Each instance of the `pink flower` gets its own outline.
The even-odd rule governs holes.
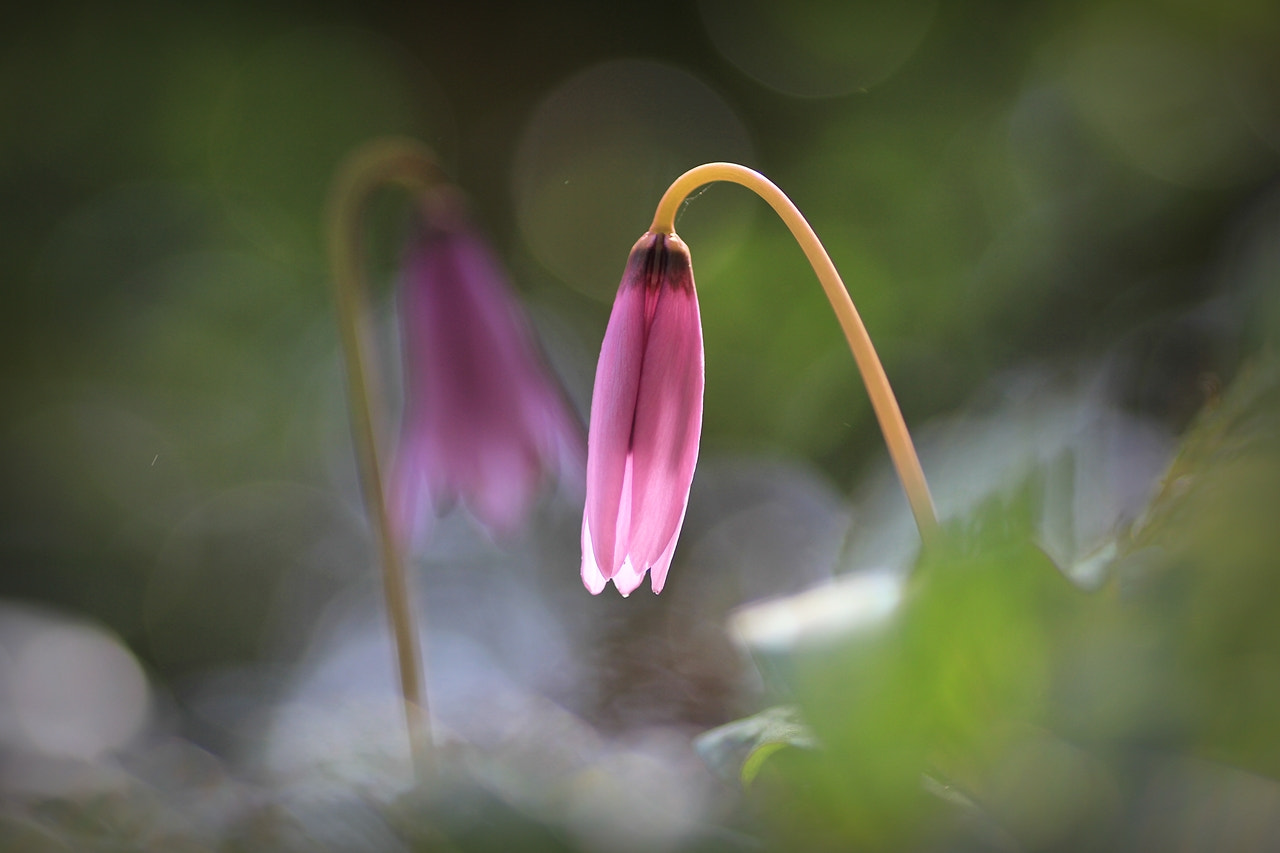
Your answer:
[[[423,487],[438,514],[459,497],[479,520],[500,535],[514,530],[527,514],[544,471],[555,468],[562,451],[581,446],[580,428],[567,407],[558,386],[548,376],[534,338],[495,258],[468,222],[457,198],[438,194],[422,207],[422,219],[406,250],[399,292],[405,380],[405,399],[400,438],[388,488],[393,523],[402,540],[415,537],[423,526]]]
[[[593,393],[588,444],[586,501],[582,535],[582,580],[591,594],[599,594],[611,578],[623,597],[632,593],[649,570],[654,594],[662,590],[684,518],[698,452],[703,408],[704,356],[699,313],[688,248],[676,235],[647,232],[632,248],[603,340]]]

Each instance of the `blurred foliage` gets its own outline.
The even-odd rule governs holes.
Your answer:
[[[767,759],[776,752],[787,747],[814,748],[816,744],[811,731],[800,717],[799,710],[793,706],[775,706],[752,716],[720,726],[699,736],[696,743],[699,754],[720,776],[730,782],[740,782],[744,788],[748,788]]]
[[[1135,545],[1118,568],[1122,588],[1135,605],[1169,639],[1168,677],[1184,694],[1168,696],[1167,706],[1182,710],[1193,729],[1196,752],[1275,777],[1280,776],[1280,749],[1275,728],[1280,716],[1280,636],[1275,617],[1276,602],[1280,600],[1280,580],[1275,571],[1277,535],[1274,512],[1280,498],[1280,373],[1273,358],[1249,366],[1223,397],[1191,430],[1154,504],[1135,535]]]
[[[698,739],[698,752],[743,798],[719,830],[707,826],[680,839],[621,840],[607,824],[591,829],[569,807],[575,787],[609,786],[603,758],[531,798],[507,779],[516,745],[489,751],[458,745],[444,749],[435,783],[393,795],[321,775],[277,789],[265,806],[223,773],[215,759],[177,742],[129,760],[103,795],[36,799],[26,811],[0,820],[0,836],[33,849],[159,849],[343,849],[502,850],[680,849],[688,851],[918,849],[1065,851],[1151,849],[1191,834],[1200,849],[1264,849],[1280,824],[1280,755],[1276,749],[1280,701],[1273,529],[1280,449],[1280,366],[1268,358],[1252,364],[1193,425],[1145,514],[1116,535],[1116,552],[1097,591],[1077,589],[1034,542],[1034,487],[990,500],[978,511],[949,525],[941,540],[921,557],[889,618],[831,638],[760,652],[770,694],[794,701],[710,731]],[[219,805],[194,818],[193,803],[216,793]]]
[[[900,848],[929,832],[942,804],[921,786],[926,770],[969,792],[1024,728],[1044,724],[1056,639],[1064,635],[1085,599],[1031,542],[1024,500],[1009,506],[992,506],[946,537],[918,566],[898,612],[888,624],[831,646],[799,649],[785,667],[791,690],[821,749],[780,755],[775,769],[765,765],[752,792],[763,809],[810,849],[838,849],[849,844]]]
[[[1214,765],[1264,776],[1241,802],[1199,803],[1182,820],[1202,836],[1205,849],[1255,849],[1277,822],[1277,722],[1280,718],[1280,647],[1277,636],[1274,509],[1280,484],[1280,373],[1273,358],[1252,365],[1192,427],[1147,512],[1119,536],[1103,587],[1094,593],[1076,589],[1036,545],[1027,495],[998,499],[957,525],[917,564],[898,612],[884,625],[850,634],[838,643],[801,643],[789,652],[769,651],[765,669],[801,714],[765,726],[780,710],[719,728],[702,741],[718,746],[746,735],[746,748],[712,755],[755,776],[748,795],[784,849],[914,848],[957,836],[979,846],[1026,850],[1140,849],[1162,834],[1142,825],[1173,804],[1161,800],[1158,774],[1173,760],[1203,761],[1208,779]],[[1223,829],[1228,813],[1240,824]]]

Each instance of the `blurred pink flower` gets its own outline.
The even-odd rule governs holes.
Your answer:
[[[404,364],[405,399],[399,444],[390,473],[388,492],[393,522],[403,541],[419,537],[425,518],[424,493],[438,515],[458,498],[493,532],[500,535],[516,530],[529,509],[543,475],[576,452],[580,459],[581,431],[558,386],[548,374],[535,339],[495,257],[470,224],[459,199],[438,193],[426,204],[406,250],[399,289],[399,308]]]
[[[599,594],[611,578],[623,597],[636,590],[648,570],[654,594],[662,590],[683,522],[698,452],[703,409],[704,355],[699,313],[688,248],[676,235],[647,232],[632,248],[603,340],[593,393],[588,444],[586,501],[582,535],[582,580],[591,594]]]

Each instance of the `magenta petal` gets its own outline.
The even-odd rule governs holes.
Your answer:
[[[612,579],[618,591],[624,598],[628,596],[638,588],[643,580],[645,572],[643,568],[638,569],[631,560],[627,558]]]
[[[602,591],[608,582],[596,562],[588,524],[584,513],[582,533],[582,557],[581,576],[584,584],[591,594],[597,595]]]
[[[606,579],[614,575],[626,554],[627,542],[618,543],[618,524],[643,356],[645,288],[633,280],[631,263],[617,295],[604,337],[594,385],[588,438],[587,481],[585,517],[590,530],[596,564]]]
[[[683,521],[683,513],[667,546],[659,557],[653,564],[650,571],[651,587],[654,594],[660,593],[664,587],[667,574],[671,564]]]
[[[482,457],[475,466],[473,502],[473,510],[488,526],[502,534],[508,534],[516,529],[525,515],[536,491],[540,475],[539,459],[530,449],[513,442],[495,447]]]
[[[704,375],[703,346],[697,301],[690,281],[688,286],[663,287],[656,307],[644,355],[644,369],[638,393],[632,449],[633,467],[632,519],[628,553],[640,568],[654,566],[677,538],[684,515],[698,454],[703,405]]]
[[[583,581],[594,594],[609,578],[624,597],[635,590],[649,571],[655,593],[663,588],[684,517],[698,453],[703,404],[704,368],[700,319],[688,250],[677,236],[647,232],[633,247],[605,334],[595,384],[589,438],[583,540]]]
[[[518,526],[530,506],[543,472],[555,467],[563,448],[580,445],[580,432],[556,384],[547,373],[532,332],[495,256],[469,223],[456,198],[443,193],[425,200],[420,224],[406,250],[398,295],[404,356],[405,402],[398,450],[389,475],[388,499],[403,538],[416,528],[431,503],[438,513],[458,498],[494,533],[508,533]]]

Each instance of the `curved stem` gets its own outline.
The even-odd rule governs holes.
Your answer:
[[[659,201],[650,231],[674,235],[674,218],[683,200],[700,186],[717,181],[729,181],[750,189],[770,204],[791,231],[811,264],[833,308],[861,374],[892,459],[922,538],[927,544],[935,538],[939,528],[933,502],[911,438],[884,370],[864,325],[835,267],[814,231],[794,204],[776,185],[756,171],[731,163],[708,163],[689,170],[674,181]]]
[[[327,243],[334,281],[337,314],[345,362],[350,413],[363,496],[375,524],[381,556],[384,595],[392,628],[412,757],[420,773],[428,767],[431,741],[429,711],[423,681],[418,636],[408,579],[399,545],[392,529],[383,486],[374,425],[372,376],[367,372],[363,330],[367,289],[362,265],[363,219],[375,191],[392,183],[419,194],[439,184],[444,176],[429,150],[411,139],[389,138],[367,144],[350,155],[337,172],[330,192],[326,212]]]

